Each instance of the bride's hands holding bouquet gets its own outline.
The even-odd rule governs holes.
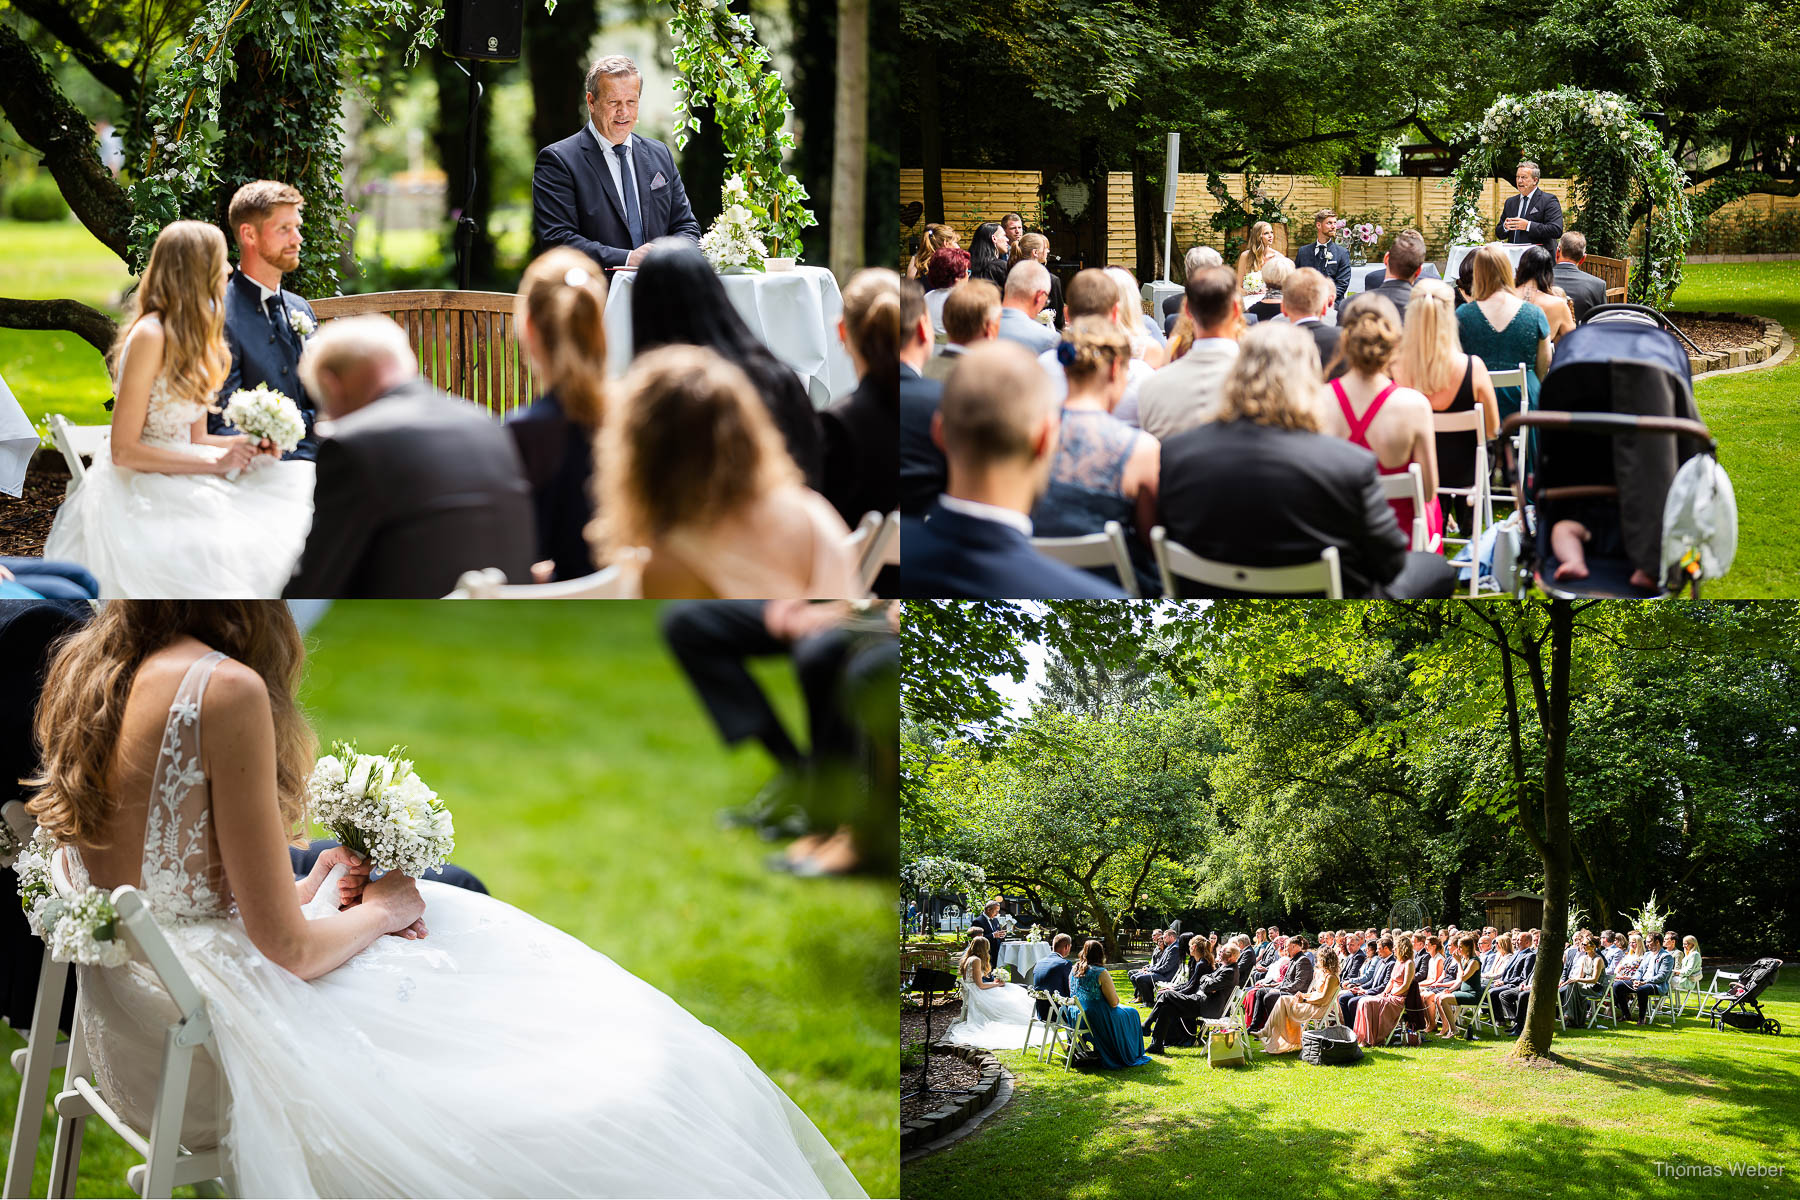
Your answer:
[[[249,467],[258,453],[251,439],[243,437],[229,439],[222,454],[213,462],[213,473],[234,478],[237,473]]]
[[[322,852],[306,878],[299,883],[297,891],[302,905],[308,904],[314,899],[333,867],[341,865],[345,868],[336,885],[338,909],[350,907],[360,902],[372,869],[372,865],[341,844]]]
[[[414,879],[398,871],[390,871],[367,885],[362,894],[362,903],[366,906],[376,906],[388,915],[388,933],[412,940],[425,937],[427,932],[423,920],[425,904]]]

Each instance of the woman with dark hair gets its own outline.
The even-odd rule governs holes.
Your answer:
[[[1146,1064],[1152,1061],[1144,1051],[1142,1016],[1136,1008],[1122,1004],[1106,964],[1104,946],[1097,940],[1088,940],[1071,972],[1073,997],[1084,1013],[1103,1066],[1109,1069],[1123,1069]]]
[[[1553,344],[1576,325],[1573,310],[1565,292],[1555,281],[1553,255],[1541,246],[1531,246],[1521,256],[1515,272],[1514,283],[1521,297],[1543,309],[1550,326],[1550,340]]]
[[[719,277],[700,251],[689,243],[655,245],[641,262],[631,296],[634,359],[651,350],[668,345],[693,345],[709,348],[742,370],[750,379],[808,486],[817,490],[822,483],[822,444],[817,414],[797,374],[755,337],[729,300]]]
[[[1003,229],[998,223],[985,222],[976,229],[971,245],[970,276],[989,280],[1004,291],[1009,266],[1008,255],[1010,244]]]

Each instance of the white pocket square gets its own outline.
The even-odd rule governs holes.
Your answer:
[[[651,189],[656,190],[665,187],[667,183],[666,177],[659,171],[654,177],[651,184]]]

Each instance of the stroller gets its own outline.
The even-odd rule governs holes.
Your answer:
[[[1650,598],[1677,594],[1686,586],[1698,598],[1702,580],[1722,575],[1736,549],[1736,515],[1730,484],[1716,460],[1716,444],[1694,407],[1687,355],[1666,316],[1649,307],[1625,304],[1598,305],[1560,342],[1534,408],[1506,418],[1503,437],[1528,429],[1532,445],[1522,456],[1528,465],[1514,480],[1514,496],[1524,529],[1509,530],[1496,558],[1513,562],[1512,593],[1522,599],[1532,583],[1556,598]],[[1587,578],[1560,580],[1550,532],[1561,519],[1578,519],[1593,535],[1586,545]],[[1634,569],[1658,583],[1652,588],[1632,584]]]
[[[1764,958],[1756,961],[1732,986],[1728,995],[1718,998],[1702,1015],[1708,1018],[1715,1029],[1728,1025],[1735,1028],[1761,1032],[1779,1037],[1781,1027],[1779,1021],[1765,1016],[1758,1002],[1760,996],[1776,978],[1783,961],[1775,958]]]

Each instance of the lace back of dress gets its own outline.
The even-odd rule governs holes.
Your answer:
[[[206,684],[224,653],[213,651],[194,661],[181,681],[166,718],[147,811],[142,863],[142,889],[160,921],[207,919],[225,915],[222,887],[223,873],[211,828],[210,791],[201,763],[200,710]]]

